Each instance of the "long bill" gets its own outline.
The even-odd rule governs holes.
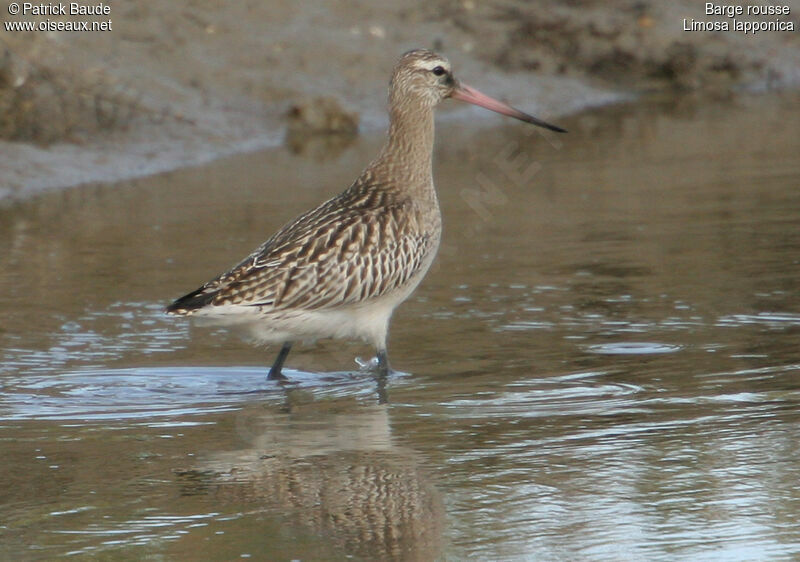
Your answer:
[[[563,133],[567,132],[566,130],[541,120],[480,92],[476,89],[463,83],[459,83],[455,88],[451,94],[452,98],[483,107],[492,111],[505,115],[554,131]]]

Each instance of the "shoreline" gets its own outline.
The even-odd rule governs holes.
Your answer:
[[[662,4],[653,0],[624,0],[612,9],[587,1],[555,6],[542,0],[472,1],[431,0],[411,2],[400,7],[391,2],[309,3],[300,8],[271,2],[221,7],[210,0],[199,0],[187,8],[166,2],[114,5],[109,13],[91,17],[114,19],[113,31],[92,33],[6,32],[0,41],[0,205],[46,191],[93,183],[110,183],[203,164],[222,157],[280,146],[284,141],[288,111],[296,104],[313,104],[316,97],[326,97],[360,118],[359,135],[372,135],[386,126],[386,81],[399,54],[413,47],[432,47],[449,57],[459,79],[544,119],[555,120],[593,108],[662,94],[712,99],[800,89],[800,40],[795,32],[772,32],[759,34],[686,32],[679,29],[684,18],[708,18],[693,0]],[[491,120],[477,110],[446,102],[438,112],[437,120]],[[797,26],[800,5],[793,6],[787,21]],[[8,12],[0,10],[0,19],[9,22]]]
[[[46,147],[0,140],[0,167],[5,175],[0,190],[0,205],[7,205],[50,191],[100,183],[114,183],[207,164],[221,158],[277,148],[285,144],[285,126],[280,119],[273,119],[272,128],[241,124],[224,133],[218,131],[196,134],[198,126],[189,123],[170,127],[161,138],[152,138],[148,127],[125,135],[112,134],[107,138],[85,144],[59,143]],[[518,92],[512,96],[521,109],[551,119],[563,118],[596,108],[636,100],[633,94],[599,89],[571,80],[549,77],[544,88],[536,88],[548,93],[548,98],[542,104],[530,99],[517,102],[519,91],[524,89],[525,76],[504,76],[495,74],[494,87],[505,92]],[[491,126],[493,115],[476,108],[455,102],[437,110],[437,123],[471,120],[481,126]],[[359,136],[379,136],[388,125],[388,117],[376,101],[360,115]],[[570,92],[558,111],[554,97],[565,90]],[[309,137],[310,142],[317,140],[326,142],[325,134]],[[488,83],[483,89],[488,90],[492,85],[485,78],[474,83]]]

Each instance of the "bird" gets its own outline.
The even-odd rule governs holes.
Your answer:
[[[243,328],[251,340],[263,345],[278,344],[282,345],[266,379],[280,382],[288,378],[281,371],[294,343],[329,338],[362,340],[376,348],[375,370],[382,376],[391,372],[387,352],[387,338],[391,313],[413,293],[429,269],[439,248],[442,230],[441,214],[432,174],[435,106],[448,98],[463,101],[556,132],[566,132],[563,128],[552,125],[491,97],[455,78],[450,62],[443,56],[428,49],[414,49],[403,54],[395,65],[390,79],[388,106],[390,120],[387,138],[379,153],[347,189],[291,221],[235,266],[167,306],[166,314],[203,318],[210,322]]]

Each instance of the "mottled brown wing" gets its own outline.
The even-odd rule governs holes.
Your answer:
[[[378,297],[400,288],[424,266],[426,257],[438,242],[409,223],[414,214],[403,207],[412,202],[365,201],[366,205],[345,206],[335,198],[286,226],[240,264],[172,305],[173,311],[186,311],[209,305],[265,306],[274,309],[318,309],[339,306]]]

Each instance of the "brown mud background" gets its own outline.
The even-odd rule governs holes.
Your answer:
[[[728,97],[742,90],[782,89],[800,84],[800,41],[796,32],[683,32],[683,19],[724,21],[724,16],[704,16],[704,3],[693,1],[660,2],[647,0],[606,3],[589,0],[554,2],[519,0],[442,0],[395,3],[358,0],[329,2],[254,2],[220,3],[200,0],[184,2],[113,3],[110,16],[15,16],[19,21],[112,19],[111,32],[2,32],[0,46],[0,199],[22,197],[40,189],[125,178],[201,163],[222,155],[276,145],[283,140],[288,117],[317,120],[312,129],[326,128],[330,116],[348,131],[359,121],[362,131],[382,126],[385,90],[390,67],[401,52],[414,47],[435,47],[449,56],[461,78],[546,118],[642,94],[665,92],[682,95]],[[792,13],[779,19],[799,25],[800,3],[787,1]],[[11,21],[7,2],[0,2],[0,20]],[[317,109],[317,96],[328,98],[322,110]]]

